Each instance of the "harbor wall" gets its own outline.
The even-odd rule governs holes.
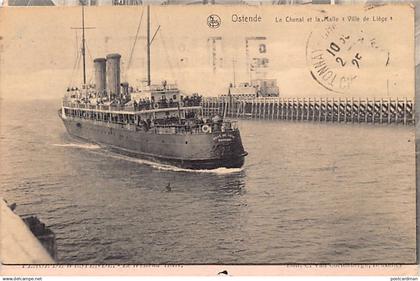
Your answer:
[[[225,97],[208,97],[203,99],[202,103],[205,116],[212,116],[216,115],[233,118],[261,119],[262,120],[284,120],[305,121],[324,122],[347,123],[399,124],[408,125],[415,125],[415,106],[413,100],[406,98],[387,98],[385,99],[373,98],[271,98],[238,99],[231,96]]]

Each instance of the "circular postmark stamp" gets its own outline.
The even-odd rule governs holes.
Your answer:
[[[350,93],[356,88],[360,89],[361,83],[368,83],[366,77],[375,73],[370,73],[373,69],[378,70],[378,66],[383,69],[387,67],[390,61],[390,54],[381,44],[378,39],[368,33],[361,28],[347,27],[335,23],[329,24],[311,32],[306,43],[306,59],[310,74],[314,81],[329,91],[344,94]]]

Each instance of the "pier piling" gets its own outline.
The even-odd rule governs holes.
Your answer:
[[[299,98],[269,97],[240,99],[230,96],[222,97],[209,97],[202,99],[203,111],[206,116],[222,115],[226,117],[235,118],[269,120],[280,120],[303,121],[321,122],[354,123],[391,124],[413,125],[415,121],[414,118],[414,101],[407,98],[389,98],[385,99],[369,98],[304,98]]]

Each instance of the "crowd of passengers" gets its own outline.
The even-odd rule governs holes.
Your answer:
[[[178,130],[192,133],[197,132],[202,132],[203,126],[207,125],[211,132],[217,132],[224,131],[231,128],[230,123],[224,121],[217,115],[211,118],[203,118],[181,119],[181,120],[177,117],[169,117],[151,120],[149,119],[144,120],[140,119],[137,120],[137,126],[141,126],[146,131],[150,130],[153,127],[174,127]]]
[[[167,99],[164,97],[157,101],[146,99],[142,99],[138,101],[139,102],[135,101],[133,103],[133,107],[135,111],[148,110],[158,108],[171,108],[178,107],[178,105],[183,106],[198,106],[202,103],[201,102],[202,97],[197,94],[193,94],[192,96],[188,96],[184,97],[181,98],[181,104],[178,104],[180,103],[175,101],[171,98]]]
[[[152,100],[148,99],[142,99],[138,101],[134,100],[131,104],[129,96],[124,95],[114,98],[110,103],[107,97],[97,98],[95,92],[88,92],[84,95],[73,93],[69,96],[68,96],[67,100],[77,104],[102,105],[106,104],[115,107],[120,108],[118,107],[128,108],[132,107],[135,111],[148,110],[159,108],[172,108],[180,106],[200,106],[202,99],[202,97],[195,93],[191,96],[181,97],[181,104],[171,98],[169,99],[163,96],[160,100],[156,101],[152,98]]]

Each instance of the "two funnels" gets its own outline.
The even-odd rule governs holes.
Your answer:
[[[120,64],[121,54],[109,54],[104,58],[97,58],[94,60],[95,78],[95,82],[97,93],[104,97],[107,94],[109,100],[111,100],[111,97],[120,96]]]

